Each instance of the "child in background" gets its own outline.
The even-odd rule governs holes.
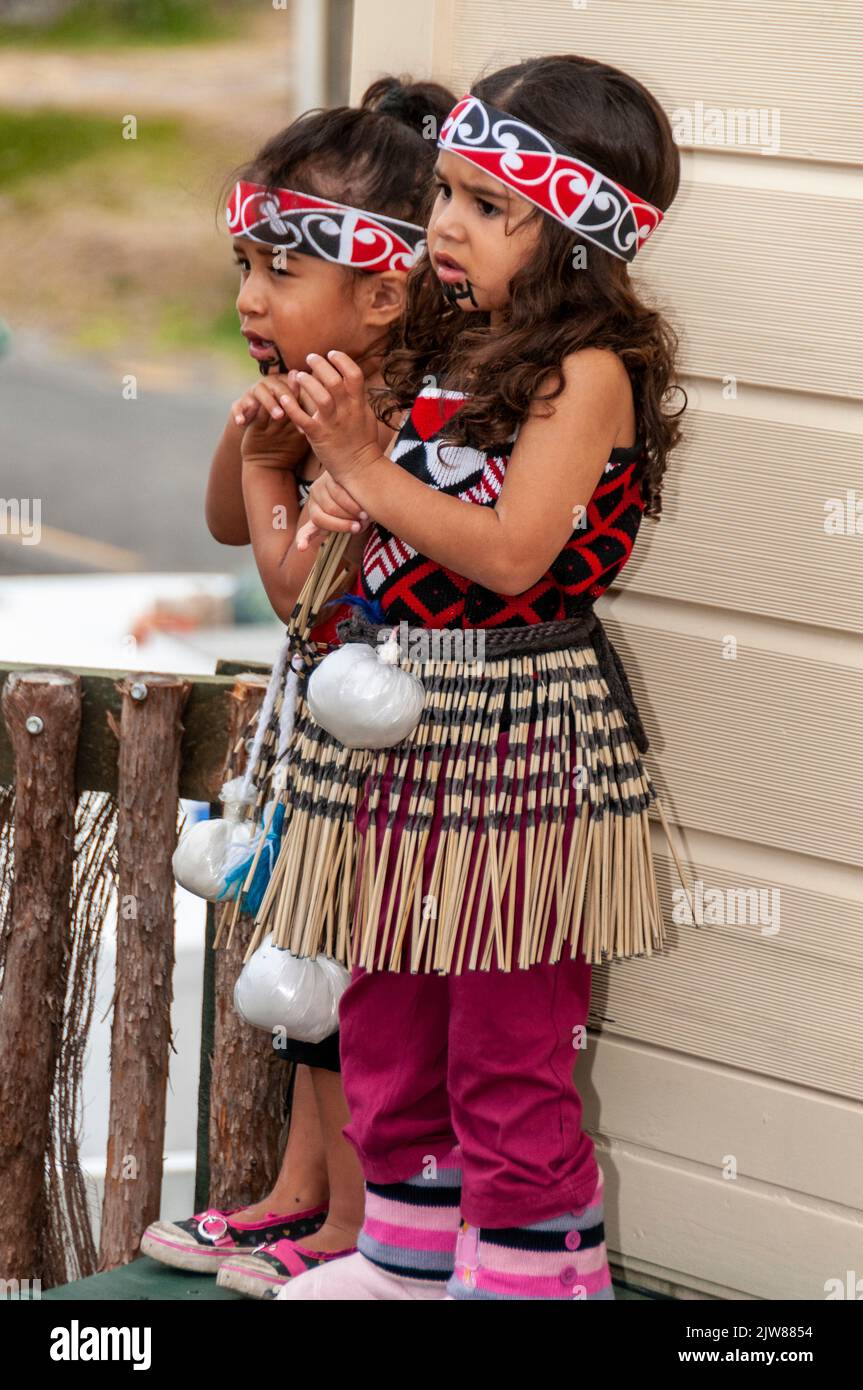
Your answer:
[[[295,532],[308,519],[307,500],[311,484],[327,489],[330,528],[355,532],[349,555],[358,567],[369,522],[360,507],[324,472],[307,440],[289,420],[280,400],[287,388],[286,368],[305,365],[307,354],[337,342],[360,363],[367,390],[382,384],[379,365],[399,330],[407,270],[425,235],[418,218],[435,156],[435,141],[422,138],[424,123],[434,115],[437,128],[452,104],[453,95],[438,85],[383,78],[370,86],[358,107],[308,112],[267,143],[240,174],[227,206],[241,278],[237,307],[251,356],[269,370],[233,407],[212,462],[206,493],[206,519],[213,536],[226,545],[250,544],[273,612],[286,623],[314,561],[315,549],[297,550]],[[268,1197],[244,1209],[208,1210],[181,1221],[153,1223],[141,1241],[142,1252],[178,1268],[218,1274],[218,1284],[255,1296],[271,1297],[293,1276],[353,1252],[363,1210],[363,1179],[356,1156],[342,1134],[349,1117],[341,1085],[338,1032],[316,1045],[289,1042],[278,1054],[296,1066],[291,1127],[280,1174]],[[334,642],[339,606],[310,635],[320,643]],[[385,449],[393,430],[379,422],[377,441]]]

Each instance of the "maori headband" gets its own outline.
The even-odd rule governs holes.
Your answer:
[[[630,262],[664,217],[662,211],[579,158],[525,122],[469,94],[456,104],[442,126],[438,143],[441,149],[460,155],[517,192],[568,228],[619,258]]]
[[[231,234],[310,255],[365,271],[409,270],[421,253],[425,242],[426,230],[415,224],[292,190],[239,181],[235,186],[226,210],[227,225]]]

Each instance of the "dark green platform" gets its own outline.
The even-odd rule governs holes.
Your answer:
[[[212,1275],[198,1275],[174,1269],[147,1257],[142,1256],[127,1265],[43,1292],[41,1300],[76,1301],[224,1300],[250,1302],[243,1295],[217,1287],[215,1279]]]
[[[197,1275],[173,1269],[147,1257],[141,1257],[128,1265],[44,1292],[41,1300],[76,1301],[116,1301],[237,1300],[243,1302],[255,1301],[230,1290],[218,1288],[212,1275]],[[620,1301],[649,1300],[658,1296],[615,1282],[614,1287],[616,1299]]]

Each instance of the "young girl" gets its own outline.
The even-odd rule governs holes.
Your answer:
[[[615,67],[570,55],[527,60],[480,80],[441,127],[427,252],[409,276],[404,348],[387,359],[379,415],[404,414],[386,457],[360,369],[343,350],[311,355],[281,400],[327,472],[309,495],[313,528],[334,529],[331,477],[374,521],[363,553],[362,592],[381,603],[388,627],[405,622],[411,636],[479,628],[492,659],[482,681],[435,660],[405,663],[424,676],[427,706],[412,740],[413,781],[401,752],[380,752],[357,809],[359,865],[351,979],[340,1008],[343,1077],[350,1113],[346,1135],[362,1162],[367,1197],[357,1253],[291,1280],[279,1299],[613,1299],[603,1223],[603,1179],[572,1080],[576,1051],[584,1045],[593,961],[649,953],[663,937],[645,813],[656,793],[638,756],[648,745],[625,674],[592,608],[628,560],[643,514],[659,518],[662,476],[681,427],[661,406],[673,380],[676,337],[667,323],[637,297],[627,267],[676,196],[680,162],[668,120],[644,86]],[[374,642],[380,629],[353,614],[348,635]]]
[[[278,397],[287,387],[286,365],[302,365],[308,352],[337,343],[358,362],[368,388],[380,383],[380,361],[399,326],[408,264],[426,234],[418,219],[436,152],[433,140],[422,139],[422,123],[431,113],[440,124],[455,99],[442,87],[383,78],[366,90],[359,107],[307,112],[267,143],[240,174],[227,208],[241,283],[237,301],[241,330],[266,375],[234,404],[210,469],[205,512],[212,535],[225,544],[251,544],[262,582],[276,614],[287,622],[315,555],[294,545],[296,528],[307,518],[308,489],[323,471],[308,441],[287,418]],[[269,1297],[287,1280],[315,1264],[353,1252],[363,1209],[363,1180],[357,1157],[341,1135],[348,1116],[340,1079],[339,1037],[337,1033],[316,1045],[289,1042],[277,1054],[295,1064],[291,1126],[281,1171],[268,1197],[244,1209],[210,1209],[178,1222],[155,1222],[143,1236],[142,1252],[178,1268],[218,1274],[219,1283],[254,1296]],[[356,534],[348,552],[358,566],[368,523],[360,508],[332,481],[330,526]],[[337,610],[314,627],[311,637],[324,646],[335,641]],[[385,448],[393,431],[381,422],[377,443]]]

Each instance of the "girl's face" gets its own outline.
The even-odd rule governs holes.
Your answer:
[[[486,175],[469,161],[450,152],[440,151],[435,168],[437,193],[428,228],[428,252],[432,267],[449,295],[464,311],[478,310],[490,312],[492,324],[499,322],[509,301],[508,281],[528,260],[539,238],[541,213],[533,205],[491,175]]]
[[[236,301],[242,332],[249,342],[249,354],[256,360],[276,361],[277,346],[287,369],[305,370],[308,353],[324,354],[335,347],[358,360],[373,341],[400,316],[403,304],[405,274],[395,271],[351,277],[344,267],[316,256],[273,247],[242,237],[233,239],[235,260],[240,268],[241,285]]]

